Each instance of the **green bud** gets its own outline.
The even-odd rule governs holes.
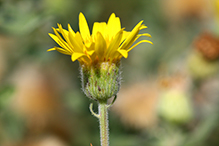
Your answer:
[[[190,55],[188,59],[188,68],[193,78],[198,79],[203,79],[214,75],[217,74],[217,73],[219,69],[219,62],[217,61],[207,61],[202,55],[197,52],[192,52],[194,53]]]
[[[101,62],[103,63],[96,64],[92,66],[81,66],[81,72],[82,84],[82,88],[87,97],[88,97],[92,99],[100,101],[101,100],[106,100],[114,96],[118,93],[120,87],[121,81],[120,71],[119,66],[120,66],[119,63],[117,64],[112,63],[108,62]]]
[[[159,106],[159,115],[162,117],[166,120],[170,122],[181,124],[183,124],[188,122],[192,119],[193,113],[191,102],[189,99],[188,95],[187,95],[183,92],[178,90],[170,89],[162,94],[161,96],[161,100]]]

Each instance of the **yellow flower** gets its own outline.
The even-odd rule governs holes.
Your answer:
[[[49,33],[50,37],[61,47],[54,47],[48,50],[49,51],[57,50],[61,53],[71,56],[72,61],[78,60],[82,66],[84,64],[89,66],[96,63],[107,62],[118,62],[122,57],[127,58],[128,56],[128,52],[141,43],[145,42],[152,44],[152,42],[148,40],[142,40],[138,42],[132,46],[132,45],[139,37],[144,36],[151,37],[149,33],[138,34],[140,30],[147,28],[143,23],[143,21],[141,21],[135,26],[131,32],[123,30],[125,29],[121,27],[120,17],[116,17],[114,13],[112,13],[107,23],[105,22],[95,22],[93,26],[92,33],[91,35],[86,19],[82,13],[79,14],[79,28],[80,32],[75,33],[68,23],[68,30],[62,28],[61,24],[59,24],[57,29],[53,28],[55,34]]]

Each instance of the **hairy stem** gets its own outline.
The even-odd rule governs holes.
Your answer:
[[[107,105],[107,101],[103,101],[99,102],[99,120],[100,128],[100,132],[101,146],[109,146],[109,136],[108,129],[109,131],[108,126],[108,114]]]

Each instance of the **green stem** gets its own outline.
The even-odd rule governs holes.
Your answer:
[[[107,101],[102,101],[100,102],[99,100],[99,120],[100,128],[100,132],[101,146],[109,146],[109,138],[108,129],[109,131],[108,126],[108,116],[107,105]]]

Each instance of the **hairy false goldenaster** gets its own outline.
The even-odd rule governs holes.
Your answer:
[[[95,22],[91,34],[86,20],[83,14],[81,12],[79,15],[79,32],[74,32],[70,25],[68,25],[68,30],[62,28],[61,24],[59,24],[57,29],[53,28],[55,34],[48,34],[58,43],[60,47],[55,47],[48,50],[49,51],[57,50],[61,53],[71,56],[72,61],[78,60],[80,64],[82,88],[86,96],[98,102],[99,109],[99,114],[94,113],[92,109],[92,102],[90,105],[90,110],[93,115],[99,119],[100,127],[101,146],[109,146],[108,121],[108,109],[115,101],[120,87],[121,81],[120,61],[122,57],[127,58],[128,56],[128,52],[138,45],[144,42],[152,44],[152,42],[144,39],[138,42],[133,45],[133,44],[138,38],[142,36],[146,36],[151,37],[149,33],[138,34],[140,30],[147,28],[141,20],[130,32],[121,27],[120,19],[112,13],[107,23],[103,22]],[[107,100],[112,97],[114,97],[114,99],[110,105],[107,105]]]
[[[62,54],[71,55],[72,61],[78,60],[81,65],[87,65],[89,66],[96,63],[105,62],[118,62],[122,57],[127,58],[128,56],[128,52],[138,45],[144,42],[152,44],[152,42],[148,40],[142,40],[138,42],[132,46],[132,45],[139,37],[144,36],[151,37],[149,33],[138,34],[140,30],[147,28],[143,23],[143,21],[141,21],[134,27],[132,31],[125,31],[121,26],[120,18],[116,17],[114,13],[111,14],[107,23],[105,22],[95,22],[93,26],[92,33],[91,35],[86,19],[81,12],[79,15],[79,28],[80,32],[75,33],[68,23],[68,30],[62,28],[61,24],[57,24],[59,28],[53,28],[54,34],[49,33],[50,37],[61,47],[54,47],[48,50],[49,51],[56,50]]]

